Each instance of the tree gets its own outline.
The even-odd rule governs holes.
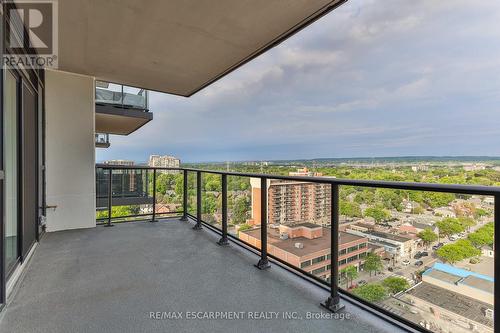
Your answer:
[[[466,230],[470,231],[470,229],[471,227],[476,225],[476,221],[473,219],[469,217],[463,217],[463,216],[458,218],[458,221],[465,231]]]
[[[438,235],[433,232],[430,228],[425,228],[424,230],[418,233],[418,237],[422,240],[427,247],[432,243],[438,239]]]
[[[464,231],[465,230],[461,223],[460,223],[458,219],[454,218],[446,218],[436,223],[439,229],[439,235],[440,237],[445,236],[449,237],[450,236]]]
[[[382,261],[380,257],[380,256],[377,255],[373,253],[368,253],[365,257],[364,265],[364,269],[369,271],[371,277],[372,272],[375,272],[380,271],[383,267]]]
[[[382,300],[387,297],[387,293],[386,289],[382,286],[378,284],[368,284],[361,286],[354,289],[352,291],[353,294],[367,301],[372,302],[378,302]]]
[[[390,218],[390,214],[387,210],[382,207],[377,205],[378,206],[367,208],[364,213],[365,215],[366,216],[374,218],[377,223],[379,223]]]
[[[494,224],[491,222],[478,229],[474,232],[468,235],[468,240],[476,247],[481,247],[485,245],[489,245],[492,246],[494,242]]]
[[[340,214],[345,216],[352,217],[362,217],[362,214],[360,206],[356,202],[342,201],[340,203]]]
[[[447,206],[455,199],[455,195],[453,194],[448,193],[430,192],[425,192],[423,196],[423,199],[425,203],[429,206],[433,208]]]
[[[405,290],[409,288],[410,286],[407,280],[401,277],[392,276],[387,278],[383,280],[382,285],[393,295],[397,293]]]
[[[436,254],[443,260],[452,264],[459,261],[476,256],[480,255],[481,251],[472,245],[471,241],[465,239],[461,239],[453,243],[445,245],[436,251]]]
[[[232,211],[232,220],[234,224],[239,224],[244,223],[247,219],[250,207],[250,203],[247,197],[239,197],[235,199]]]
[[[345,275],[346,279],[346,288],[348,288],[349,284],[349,279],[351,287],[352,285],[353,280],[357,278],[359,276],[357,268],[354,266],[350,265],[340,270],[340,274],[343,275]]]

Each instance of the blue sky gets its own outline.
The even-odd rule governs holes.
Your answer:
[[[290,159],[329,157],[356,157],[434,155],[500,155],[500,1],[426,0],[351,0],[282,44],[190,98],[154,93],[149,97],[154,120],[128,137],[112,136],[110,149],[97,149],[97,161],[116,158],[146,161],[150,154],[172,154],[187,162]]]

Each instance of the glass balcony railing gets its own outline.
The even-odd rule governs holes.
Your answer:
[[[194,229],[209,228],[222,236],[218,243],[226,246],[230,240],[254,251],[260,258],[256,266],[264,270],[273,263],[306,277],[310,281],[329,290],[332,295],[321,305],[334,312],[342,308],[341,298],[352,300],[364,306],[368,310],[414,330],[424,332],[494,332],[495,274],[495,234],[499,216],[500,187],[339,179],[333,178],[280,176],[178,168],[127,167],[99,165],[97,169],[98,194],[104,195],[111,217],[102,212],[100,222],[109,225],[122,220],[114,203],[122,194],[117,191],[117,179],[126,174],[148,175],[148,189],[142,191],[154,199],[146,211],[146,205],[138,206],[136,217],[155,221],[157,216],[179,216],[196,222]],[[287,201],[285,189],[302,193]],[[303,199],[308,196],[318,196],[325,200],[309,200],[305,205]],[[113,192],[106,188],[112,180]]]
[[[106,148],[110,146],[109,135],[110,134],[100,133],[96,133],[95,136],[95,141],[96,147],[101,147]]]
[[[124,108],[133,108],[147,111],[149,110],[148,99],[148,91],[144,89],[138,88],[117,84],[100,81],[96,81],[95,98],[95,104],[105,104],[123,107]]]

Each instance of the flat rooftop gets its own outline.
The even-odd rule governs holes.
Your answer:
[[[474,299],[425,282],[423,282],[406,292],[408,294],[444,309],[469,319],[487,326],[493,327],[493,321],[485,317],[485,310],[493,307],[486,303],[481,302]]]
[[[328,296],[327,291],[273,264],[270,270],[261,271],[252,266],[259,260],[256,255],[233,244],[229,248],[215,245],[220,236],[205,228],[201,231],[193,231],[191,223],[171,219],[154,223],[144,222],[122,223],[112,228],[98,227],[90,229],[72,230],[45,234],[20,279],[0,317],[0,332],[18,333],[35,332],[65,333],[70,332],[211,332],[215,331],[244,332],[402,332],[398,328],[347,301],[345,312],[352,314],[353,320],[292,320],[278,319],[258,320],[186,319],[186,312],[240,311],[245,313],[266,311],[275,312],[294,311],[303,316],[308,312],[320,313],[325,311],[318,304]],[[173,311],[184,313],[183,319],[150,319],[150,312],[169,312]]]
[[[322,227],[323,236],[313,239],[302,237],[289,238],[284,240],[280,239],[280,233],[278,229],[268,228],[268,242],[274,246],[298,256],[304,256],[313,253],[326,250],[330,250],[331,244],[331,230],[327,228]],[[340,246],[365,239],[367,238],[343,232],[339,232],[340,236],[339,241]],[[259,228],[242,231],[245,233],[256,239],[260,240],[261,237]],[[303,248],[294,247],[296,243],[303,243]]]

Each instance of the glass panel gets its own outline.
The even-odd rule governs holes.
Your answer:
[[[196,203],[197,197],[197,186],[196,181],[197,183],[197,177],[196,172],[188,172],[188,198],[187,202],[188,206],[188,213],[194,216],[196,216],[197,206],[197,201]]]
[[[203,173],[202,176],[202,220],[214,226],[219,229],[222,229],[222,200],[221,193],[222,189],[221,180],[221,176],[217,174]]]
[[[494,282],[494,246],[493,201],[491,197],[445,193],[352,187],[341,187],[341,228],[348,237],[356,239],[357,247],[350,241],[348,246],[340,245],[340,287],[374,304],[433,331],[463,332],[470,330],[481,332],[492,332],[494,300],[493,288]]]
[[[228,233],[232,234],[238,237],[242,235],[241,232],[251,228],[253,224],[252,217],[252,199],[250,181],[250,177],[229,176],[227,177],[228,195]]]
[[[175,216],[177,212],[182,212],[183,194],[183,173],[175,170],[157,170],[156,197],[156,214],[157,218],[171,216]],[[152,182],[152,174],[150,177],[150,182]]]
[[[135,107],[136,108],[147,109],[146,100],[147,91],[143,89],[133,87],[123,86],[124,95],[123,96],[123,104],[127,106]]]
[[[122,103],[122,86],[117,84],[101,82],[97,80],[96,85],[95,98],[95,102],[98,103],[114,104],[121,105]]]
[[[142,109],[148,109],[147,100],[148,91],[144,89],[126,86],[110,83],[100,81],[96,81],[95,102],[100,103],[121,105]]]
[[[4,96],[4,132],[5,138],[4,140],[5,172],[5,234],[6,270],[8,271],[15,263],[18,257],[17,245],[18,241],[18,152],[18,145],[17,98],[17,79],[8,71],[3,71],[7,74],[5,75]]]

